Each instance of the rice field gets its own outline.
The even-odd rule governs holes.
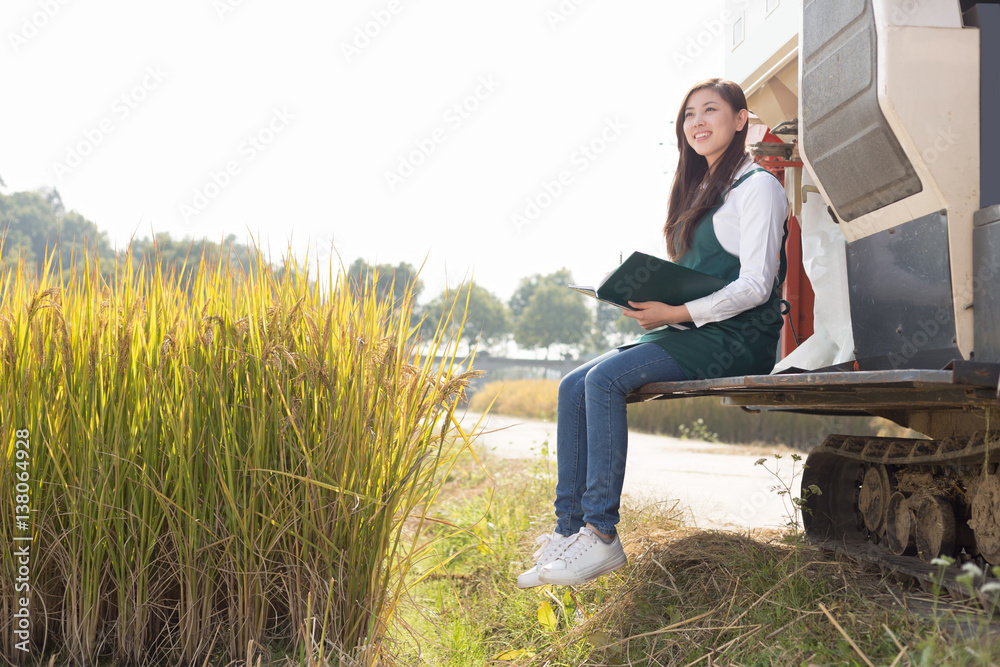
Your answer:
[[[114,282],[104,283],[90,256],[75,258],[86,270],[62,277],[52,256],[39,279],[17,265],[0,274],[0,430],[4,455],[0,475],[0,655],[9,662],[35,664],[53,654],[82,666],[110,659],[122,664],[200,664],[210,660],[258,662],[289,656],[304,664],[376,664],[386,653],[385,639],[411,568],[428,547],[427,516],[449,466],[466,443],[452,434],[453,414],[470,376],[455,362],[452,319],[462,320],[460,299],[443,312],[434,335],[421,338],[412,322],[413,291],[394,304],[378,300],[372,279],[359,291],[333,271],[314,283],[289,254],[279,275],[262,260],[246,271],[201,259],[194,282],[184,284],[157,261],[134,269],[130,257],[116,266]]]

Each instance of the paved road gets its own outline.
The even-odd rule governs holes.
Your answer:
[[[754,461],[768,457],[768,467],[774,470],[773,452],[782,453],[779,471],[786,480],[790,476],[792,462],[788,455],[792,450],[769,447],[764,448],[717,444],[630,432],[624,493],[636,499],[654,501],[679,502],[678,509],[684,509],[686,523],[697,527],[739,530],[751,528],[783,528],[791,515],[791,504],[771,490],[778,481]],[[543,444],[548,444],[550,458],[555,459],[555,423],[490,414],[485,423],[485,430],[475,441],[476,450],[501,457],[529,459],[542,456]],[[463,420],[465,426],[474,425],[479,415],[468,413]],[[798,474],[791,489],[795,498],[800,494]]]

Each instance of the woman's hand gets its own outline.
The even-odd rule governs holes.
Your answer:
[[[659,302],[638,302],[628,301],[629,305],[636,310],[629,310],[623,309],[623,313],[628,317],[635,319],[643,329],[650,330],[664,325],[691,321],[690,313],[685,305],[674,306]]]

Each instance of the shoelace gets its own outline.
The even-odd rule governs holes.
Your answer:
[[[561,541],[557,544],[552,543],[554,542],[552,534],[539,535],[534,542],[541,545],[534,553],[532,557],[536,562],[543,560],[552,560],[552,556],[554,556],[557,549],[561,550],[561,548],[565,543]]]
[[[573,561],[577,557],[583,554],[586,550],[595,545],[598,539],[594,533],[588,528],[584,528],[579,532],[570,537],[570,541],[566,543],[565,548],[559,556],[559,560],[563,560],[568,563]]]

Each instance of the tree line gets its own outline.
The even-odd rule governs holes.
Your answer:
[[[41,277],[46,259],[51,256],[54,264],[50,268],[54,275],[82,277],[87,268],[83,262],[84,253],[97,264],[96,271],[104,281],[114,280],[116,260],[126,260],[129,248],[116,250],[108,240],[107,233],[75,211],[67,211],[56,188],[42,188],[35,191],[18,192],[7,195],[0,194],[0,268],[18,263],[36,278]],[[182,286],[190,286],[203,253],[210,267],[221,261],[251,269],[259,259],[254,249],[236,242],[236,236],[231,234],[219,242],[189,239],[175,240],[167,233],[160,233],[154,239],[145,237],[131,240],[131,261],[136,267],[157,260],[163,270],[177,272]]]
[[[565,355],[599,352],[636,337],[639,330],[634,321],[621,315],[620,309],[585,297],[567,288],[574,281],[569,269],[564,268],[549,274],[535,274],[521,279],[512,296],[506,302],[483,287],[475,284],[464,287],[457,296],[463,304],[467,299],[468,306],[462,337],[470,346],[478,344],[480,350],[492,351],[505,349],[511,342],[524,349],[544,349],[548,355],[555,351]],[[446,289],[425,307],[424,312],[432,315],[457,297]]]
[[[512,296],[506,301],[482,286],[474,283],[451,289],[444,290],[415,312],[423,320],[424,334],[430,334],[444,313],[457,302],[459,311],[464,311],[465,317],[460,337],[470,347],[477,346],[480,351],[495,352],[505,350],[512,341],[521,349],[543,349],[550,355],[554,350],[571,355],[602,351],[636,337],[641,332],[634,321],[621,315],[621,309],[584,297],[566,287],[575,282],[568,269],[562,268],[552,273],[534,275],[522,278]],[[382,298],[401,298],[403,285],[413,282],[415,294],[419,297],[423,289],[416,270],[409,263],[370,265],[359,258],[348,268],[347,275],[353,284],[363,284],[366,278],[377,275],[376,289]]]
[[[478,345],[480,352],[502,352],[512,343],[519,347],[573,355],[601,351],[634,337],[640,332],[632,320],[622,317],[619,309],[588,299],[566,288],[575,281],[567,268],[548,274],[537,274],[521,279],[513,295],[506,301],[475,283],[443,291],[415,311],[415,323],[425,327],[436,326],[442,312],[458,299],[458,313],[467,307],[461,339],[471,347]],[[96,224],[74,211],[66,211],[56,188],[44,188],[34,191],[0,194],[0,269],[18,262],[31,273],[40,277],[47,257],[54,251],[53,273],[81,277],[86,269],[82,260],[85,252],[98,262],[97,270],[102,279],[113,282],[116,262],[128,258],[128,248],[116,250]],[[218,242],[186,238],[177,240],[162,232],[154,238],[145,237],[131,240],[131,261],[137,266],[157,261],[165,273],[176,271],[183,286],[191,284],[203,253],[209,266],[221,261],[250,270],[258,260],[258,253],[231,235]],[[375,288],[380,299],[400,299],[405,284],[412,283],[418,302],[424,287],[416,269],[408,263],[372,265],[359,258],[346,268],[346,278],[358,287],[377,276]],[[289,267],[271,267],[279,277]]]

